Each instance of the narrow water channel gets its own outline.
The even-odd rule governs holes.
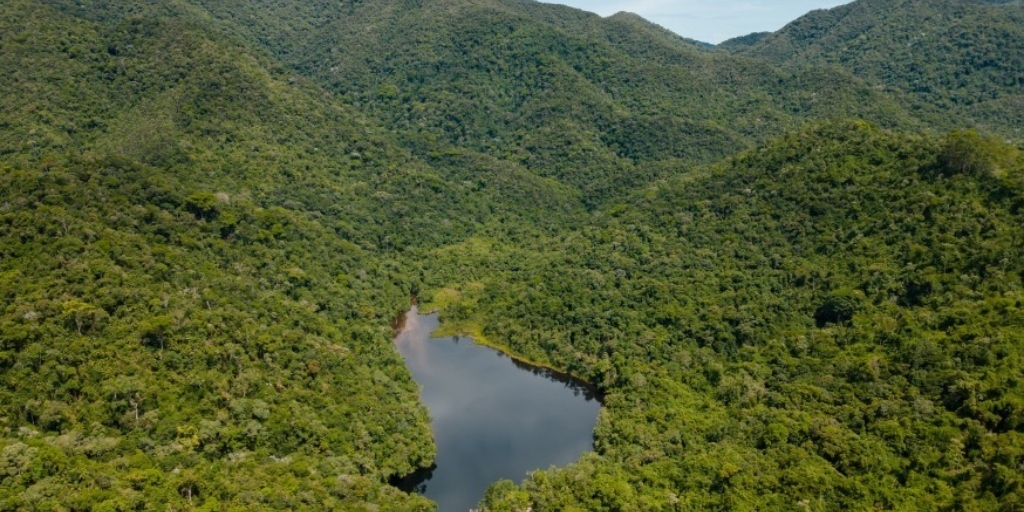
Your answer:
[[[418,492],[439,503],[438,512],[465,512],[475,507],[489,485],[499,479],[523,480],[529,471],[567,465],[592,448],[593,432],[600,404],[593,388],[568,376],[518,362],[495,350],[478,345],[468,338],[429,338],[439,325],[437,315],[419,315],[416,306],[406,315],[404,327],[395,342],[413,377],[420,384],[422,401],[430,411],[432,431],[437,448],[436,467],[405,479],[399,485],[406,490]]]

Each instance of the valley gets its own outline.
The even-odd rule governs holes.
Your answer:
[[[388,483],[433,466],[441,456],[418,385],[394,345],[391,320],[407,310],[411,293],[440,318],[441,335],[459,335],[588,382],[604,397],[589,451],[572,462],[493,482],[478,507],[488,511],[857,510],[1019,510],[1024,500],[1024,141],[1020,133],[1024,77],[1021,3],[972,0],[862,0],[802,17],[781,30],[709,47],[625,13],[604,18],[571,8],[522,0],[185,0],[170,2],[7,0],[0,10],[0,510],[309,510],[453,512]]]

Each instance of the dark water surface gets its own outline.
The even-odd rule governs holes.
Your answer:
[[[529,471],[567,465],[592,448],[592,435],[600,405],[592,388],[583,383],[551,371],[522,364],[490,348],[477,345],[469,338],[429,338],[429,334],[439,326],[437,315],[419,315],[415,306],[406,316],[404,328],[396,339],[396,344],[414,378],[420,384],[422,400],[430,412],[437,451],[436,468],[411,476],[398,484],[406,490],[418,492],[439,503],[439,512],[464,512],[475,507],[489,485],[499,479],[523,480]]]

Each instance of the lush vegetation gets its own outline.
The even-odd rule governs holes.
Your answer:
[[[521,485],[500,481],[484,500],[488,510],[886,509],[1021,510],[1024,460],[1024,281],[1024,163],[1014,141],[1020,91],[1019,5],[863,1],[807,17],[774,35],[756,35],[710,49],[624,13],[604,19],[572,9],[518,0],[168,2],[9,0],[0,9],[0,510],[432,510],[430,502],[387,486],[388,478],[431,465],[434,450],[416,388],[390,343],[390,323],[414,292],[441,309],[446,328],[591,380],[607,394],[592,453],[568,468],[536,472]],[[903,40],[930,20],[956,19],[956,38]]]
[[[415,386],[390,345],[390,320],[405,308],[414,285],[390,254],[411,243],[434,245],[457,241],[487,222],[536,223],[539,218],[558,218],[574,208],[573,194],[538,179],[467,158],[480,181],[450,183],[401,148],[378,127],[286,70],[192,20],[166,17],[88,21],[36,2],[10,2],[3,5],[3,163],[0,169],[0,295],[4,300],[0,325],[0,435],[4,440],[0,509],[132,509],[152,505],[285,509],[384,505],[396,510],[429,508],[429,503],[381,484],[391,477],[430,464],[434,452]],[[530,197],[535,207],[523,213],[511,209]]]
[[[357,118],[264,71],[258,61],[175,22],[136,20],[112,27],[83,23],[42,5],[4,3],[5,107],[5,163],[0,169],[0,297],[0,411],[2,434],[0,508],[7,510],[131,510],[160,505],[209,509],[323,509],[384,502],[396,509],[420,510],[429,504],[379,484],[390,475],[428,464],[434,454],[413,384],[389,346],[388,320],[402,307],[409,289],[386,260],[369,257],[364,249],[387,239],[385,202],[372,200],[355,177],[383,171],[386,164],[361,164],[344,155],[358,147],[364,161],[401,152],[387,149]],[[431,177],[408,171],[379,193],[394,193]]]
[[[1022,325],[1021,162],[1017,150],[963,132],[941,141],[892,135],[861,123],[842,123],[792,135],[697,177],[669,180],[603,212],[587,230],[538,241],[535,246],[454,252],[440,267],[464,265],[457,275],[472,275],[476,267],[488,267],[470,282],[447,291],[446,322],[513,351],[587,377],[608,391],[607,408],[596,431],[597,454],[572,468],[534,474],[525,486],[531,502],[543,510],[801,509],[852,509],[866,502],[885,509],[1013,510],[1020,503],[1024,393],[1020,386]],[[487,506],[506,511],[522,494],[495,491]]]
[[[911,116],[896,98],[880,93],[849,73],[806,69],[784,72],[765,62],[713,51],[624,13],[605,19],[570,8],[511,0],[426,1],[381,0],[372,2],[351,2],[339,9],[334,2],[253,2],[242,8],[220,2],[199,2],[217,17],[235,21],[239,33],[348,103],[357,106],[393,131],[403,146],[428,159],[451,149],[479,153],[582,191],[585,204],[592,208],[635,187],[697,163],[708,163],[752,146],[784,128],[793,128],[810,119],[856,116],[890,127],[940,126],[947,119],[927,107]]]
[[[41,171],[3,168],[2,295],[5,307],[0,323],[3,433],[1,507],[10,510],[134,510],[146,504],[203,505],[210,510],[234,504],[248,510],[338,507],[350,500],[396,499],[405,510],[424,509],[424,504],[378,485],[379,479],[426,464],[434,455],[413,386],[388,346],[387,316],[400,305],[405,291],[386,264],[370,259],[331,229],[306,216],[280,208],[262,208],[245,199],[196,192],[140,166],[102,159],[51,164]]]
[[[832,65],[906,95],[915,103],[954,113],[956,118],[979,124],[990,130],[1020,138],[1024,107],[1024,49],[1012,42],[1024,39],[1024,10],[1019,2],[973,0],[908,0],[902,1],[862,0],[835,9],[816,11],[792,23],[782,30],[750,45],[724,45],[747,55],[761,57],[786,66]]]

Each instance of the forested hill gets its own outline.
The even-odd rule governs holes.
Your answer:
[[[1017,510],[1022,498],[1024,403],[1020,381],[1024,332],[1022,245],[1024,165],[1016,149],[965,132],[940,140],[892,135],[862,123],[842,123],[795,133],[696,177],[669,180],[607,211],[585,230],[499,251],[468,248],[447,257],[458,260],[471,282],[444,291],[447,323],[495,344],[585,376],[608,390],[607,408],[597,429],[597,454],[568,469],[534,473],[520,491],[506,484],[493,488],[487,503],[491,510],[567,510],[575,506],[587,510],[851,510],[865,505],[884,510]],[[492,273],[473,273],[485,265]]]
[[[434,455],[425,412],[417,401],[416,388],[391,345],[390,321],[406,308],[417,277],[397,263],[396,251],[405,247],[453,244],[493,223],[529,227],[571,216],[580,202],[573,191],[489,159],[448,156],[465,167],[463,180],[438,171],[404,149],[384,128],[231,34],[210,28],[211,20],[179,12],[147,11],[133,1],[85,9],[76,4],[14,0],[0,4],[0,384],[0,510],[136,510],[151,507],[263,510],[361,509],[371,503],[392,510],[424,510],[431,505],[383,484],[390,477],[430,465]]]
[[[592,380],[609,397],[595,434],[596,451],[570,468],[537,472],[522,486],[499,482],[484,501],[490,511],[572,510],[813,509],[1021,510],[1024,458],[1022,375],[1022,162],[1015,132],[1020,94],[1018,5],[862,1],[810,16],[775,34],[734,41],[731,53],[681,38],[628,13],[604,18],[571,8],[520,0],[181,0],[176,2],[8,0],[0,3],[0,510],[274,510],[431,511],[433,504],[386,485],[389,478],[431,465],[435,454],[415,385],[391,345],[391,321],[415,294],[441,308],[446,327]],[[955,45],[906,45],[909,27],[948,30],[963,28]]]
[[[710,162],[764,140],[768,136],[811,119],[857,116],[891,127],[941,126],[947,120],[937,111],[908,112],[897,99],[881,93],[847,73],[809,69],[783,73],[766,63],[713,51],[626,14],[603,18],[568,7],[510,0],[429,0],[421,2],[386,0],[347,3],[342,7],[289,0],[281,2],[253,2],[240,8],[219,2],[197,2],[219,19],[231,19],[235,30],[297,71],[392,129],[404,146],[423,156],[457,150],[481,153],[581,190],[589,207],[694,162]]]
[[[919,99],[922,104],[940,108],[962,118],[963,122],[976,124],[1019,138],[1024,121],[1024,8],[1019,2],[968,0],[860,0],[837,8],[812,12],[752,45],[726,44],[742,54],[766,59],[781,65],[833,65],[876,83]]]

